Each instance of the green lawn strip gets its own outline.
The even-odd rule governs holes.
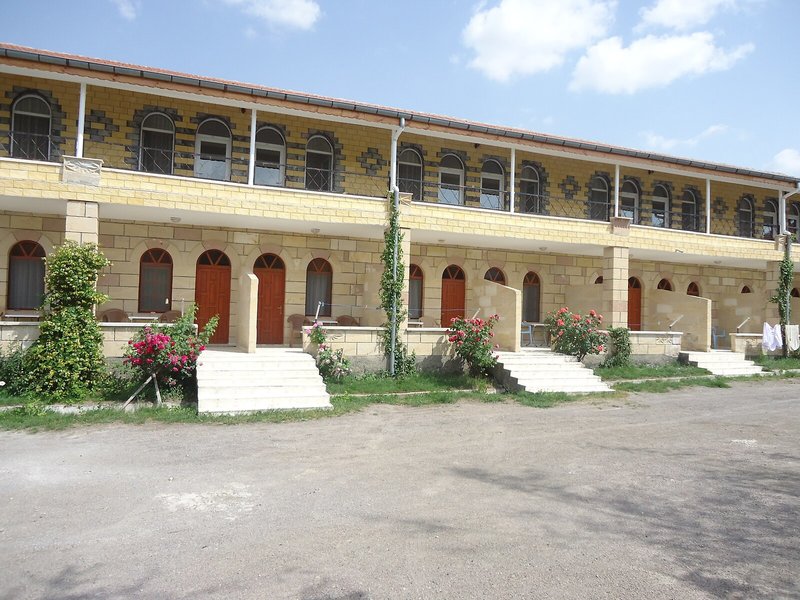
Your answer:
[[[404,392],[437,391],[460,389],[484,389],[488,385],[484,380],[480,380],[461,374],[416,373],[402,378],[393,378],[388,376],[372,375],[350,376],[343,378],[342,381],[327,383],[327,389],[330,394],[374,394]]]
[[[767,356],[762,355],[752,359],[756,364],[761,366],[768,370],[773,371],[789,370],[800,369],[800,358],[789,357],[787,358]]]
[[[692,378],[672,379],[663,379],[635,382],[621,382],[614,385],[615,391],[628,392],[663,393],[687,387],[700,386],[698,387],[727,388],[731,386],[728,384],[729,378],[716,377],[711,378],[705,377],[690,377]]]
[[[25,403],[24,399],[20,397],[10,395],[3,391],[0,391],[0,406],[10,406],[21,405]]]
[[[688,365],[676,364],[656,365],[631,365],[623,367],[599,367],[593,370],[595,374],[605,380],[637,380],[653,378],[672,377],[687,377],[703,375],[710,375],[709,371],[705,369]]]

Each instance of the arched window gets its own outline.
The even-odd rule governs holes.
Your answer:
[[[325,137],[317,135],[310,138],[306,147],[306,161],[305,188],[309,190],[324,191],[331,191],[333,180],[333,149],[330,143]]]
[[[797,236],[800,229],[800,204],[795,202],[787,207],[787,228],[790,234]]]
[[[681,213],[682,229],[685,231],[699,231],[699,222],[697,206],[697,198],[695,194],[692,190],[685,190],[683,194],[681,208]]]
[[[255,168],[254,173],[254,183],[260,185],[283,186],[285,178],[285,140],[279,131],[271,127],[263,127],[256,132]]]
[[[480,207],[489,209],[502,210],[505,208],[504,194],[504,174],[502,166],[495,160],[488,160],[484,162],[481,173]]]
[[[661,279],[657,285],[657,289],[660,290],[669,291],[673,291],[673,287],[670,281],[666,279]]]
[[[164,174],[173,174],[174,143],[175,137],[175,127],[172,119],[163,113],[154,112],[147,115],[142,122],[140,136],[140,156],[139,167],[141,171]]]
[[[686,295],[698,297],[700,296],[700,292],[698,284],[695,282],[691,282],[687,287]]]
[[[15,310],[31,310],[38,309],[41,305],[44,292],[45,254],[43,247],[35,241],[20,241],[10,248],[9,255],[8,293],[7,308]]]
[[[315,258],[309,264],[307,268],[306,285],[306,300],[305,309],[306,315],[331,316],[332,312],[331,302],[332,294],[332,277],[333,273],[332,268],[329,262],[321,258]],[[320,311],[317,313],[318,306]],[[318,305],[322,302],[322,306]]]
[[[589,218],[593,220],[608,221],[610,215],[609,210],[610,206],[609,201],[609,191],[608,182],[602,177],[597,176],[591,179],[589,190]]]
[[[740,199],[737,211],[738,235],[742,237],[753,237],[754,233],[753,202],[750,197],[745,196]]]
[[[774,240],[778,234],[779,230],[778,217],[778,210],[775,201],[771,200],[767,200],[765,204],[764,219],[762,234],[763,239]]]
[[[540,310],[541,288],[540,279],[536,273],[532,272],[528,272],[523,281],[523,297],[522,320],[535,323],[540,321],[541,314]]]
[[[794,298],[800,298],[800,290],[797,288],[793,288],[790,293],[790,296]]]
[[[398,187],[401,192],[410,193],[413,201],[422,201],[423,177],[423,164],[421,156],[415,149],[407,148],[401,152],[398,158]]]
[[[521,212],[536,214],[543,214],[544,210],[540,189],[540,179],[539,172],[533,166],[527,165],[522,170],[520,180],[520,208]]]
[[[603,276],[599,276],[595,279],[594,284],[603,284],[604,282],[604,278]]]
[[[670,212],[671,208],[670,195],[668,189],[662,185],[656,185],[653,192],[651,218],[651,225],[655,227],[661,227],[670,228]]]
[[[171,309],[173,263],[171,256],[166,250],[159,248],[152,248],[143,253],[140,260],[139,295],[139,312],[165,312]]]
[[[422,316],[424,281],[422,269],[417,265],[411,264],[409,268],[409,319],[420,319]]]
[[[27,94],[19,97],[14,103],[12,110],[11,137],[11,157],[38,160],[50,160],[51,109],[48,103],[38,95]]]
[[[495,282],[502,285],[506,285],[506,279],[505,275],[502,270],[496,267],[492,267],[487,270],[484,276],[484,279]]]
[[[631,219],[633,224],[638,224],[639,220],[639,198],[640,196],[638,187],[634,181],[625,179],[620,190],[620,215]]]
[[[216,180],[230,180],[231,134],[227,125],[220,120],[211,118],[202,122],[197,129],[195,150],[196,154],[194,172],[197,177]]]
[[[748,294],[752,293],[750,287],[746,285],[744,285],[741,290],[741,293],[744,294]]]
[[[464,205],[464,200],[463,190],[464,182],[464,168],[463,164],[459,158],[451,153],[442,158],[439,171],[439,203],[454,205]]]

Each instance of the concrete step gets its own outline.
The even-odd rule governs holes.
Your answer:
[[[575,393],[598,392],[610,392],[611,388],[573,357],[557,354],[547,349],[537,349],[513,353],[503,352],[499,354],[495,377],[509,389],[533,392],[564,392]]]
[[[757,365],[752,361],[745,359],[743,354],[732,352],[727,352],[714,351],[710,352],[681,352],[679,355],[679,361],[706,369],[713,374],[719,376],[729,376],[752,375],[763,374],[763,368]]]
[[[198,411],[202,413],[234,413],[296,408],[330,408],[330,399],[313,357],[296,349],[272,348],[260,349],[251,354],[225,350],[214,350],[203,352],[198,363]]]

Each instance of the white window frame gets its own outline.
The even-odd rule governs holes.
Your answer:
[[[639,207],[640,195],[639,188],[635,181],[631,179],[624,179],[619,193],[620,199],[620,216],[631,218],[633,224],[639,224]],[[633,209],[631,214],[630,207],[626,207],[623,203],[623,200],[628,200],[633,202]],[[624,191],[626,186],[630,185],[635,190],[634,192]]]
[[[521,172],[519,189],[520,203],[520,212],[531,214],[541,214],[543,211],[541,195],[541,183],[539,171],[534,167],[530,165],[525,165]],[[536,193],[532,194],[522,190],[525,183],[534,183],[536,188]],[[531,211],[525,210],[525,203],[532,195],[534,198],[534,206],[537,210]],[[536,178],[526,177],[526,173],[533,173]]]
[[[503,210],[504,182],[505,172],[501,164],[496,159],[489,159],[483,162],[481,173],[480,196],[480,204],[481,208],[496,210]],[[501,173],[495,173],[486,171],[486,166],[491,163],[495,164]],[[497,183],[498,187],[496,193],[494,189],[485,187],[484,181],[493,181]],[[492,193],[486,194],[487,202],[484,202],[484,189]],[[495,204],[490,200],[496,197],[497,205],[485,205],[490,203]]]
[[[651,213],[651,226],[663,228],[670,228],[671,197],[669,191],[666,186],[659,184],[654,187],[652,201],[654,206],[655,202],[664,202],[663,213],[663,223],[660,225],[656,224],[654,220],[656,210],[654,207]],[[662,196],[655,193],[660,189],[666,194]]]
[[[691,216],[691,221],[694,226],[687,231],[695,231],[699,228],[699,211],[697,194],[692,189],[685,189],[682,195],[681,202],[681,229],[686,231],[686,226],[687,218]],[[691,214],[687,213],[685,209],[687,204],[692,205],[692,210]],[[692,199],[687,201],[687,194]]]
[[[311,136],[306,143],[305,156],[304,183],[304,188],[314,191],[332,191],[334,183],[334,159],[333,146],[330,140],[326,137],[322,135],[317,134]],[[308,181],[308,168],[309,170],[308,160],[309,154],[326,155],[329,159],[329,165],[328,169],[329,177],[327,188],[323,189],[307,187]],[[313,140],[320,139],[325,142],[329,150],[325,152],[309,148]],[[323,170],[313,167],[318,172]]]
[[[755,234],[755,213],[754,200],[748,196],[743,196],[739,201],[737,209],[737,224],[738,234],[740,237],[753,238]],[[744,236],[741,232],[742,219],[745,214],[749,214],[749,230]]]
[[[11,153],[13,158],[13,148],[14,146],[13,137],[16,132],[16,115],[22,115],[43,118],[46,116],[48,120],[47,149],[47,155],[46,160],[50,160],[51,150],[50,138],[52,130],[52,109],[49,103],[43,98],[37,94],[30,93],[26,93],[15,99],[12,108],[11,131],[12,140],[11,141]],[[47,109],[47,115],[16,109],[20,102],[28,98],[32,98],[42,103]],[[31,135],[29,132],[27,135]]]
[[[772,200],[767,200],[765,204],[764,217],[765,222],[762,228],[762,238],[775,240],[779,233],[778,210],[777,203]],[[766,228],[771,229],[771,237],[768,237],[769,233]]]
[[[256,141],[255,145],[256,149],[271,150],[278,151],[280,156],[279,163],[279,183],[275,184],[265,184],[255,181],[256,185],[270,185],[282,187],[285,186],[286,150],[286,143],[285,138],[281,132],[276,128],[272,126],[263,126],[256,131]],[[284,143],[281,145],[257,141],[259,133],[267,130],[275,132]],[[257,179],[258,169],[263,167],[259,167],[257,163],[255,166],[255,179]]]
[[[599,222],[608,221],[611,215],[611,210],[610,193],[608,181],[603,177],[596,175],[590,180],[589,195],[590,206],[589,215],[591,220],[595,220]],[[602,203],[594,202],[593,195],[594,192],[601,192],[604,194],[606,199],[604,204],[605,208],[605,218],[602,220],[592,218],[592,210],[593,210]],[[595,182],[599,182],[602,182],[603,188],[595,187]]]
[[[787,208],[787,216],[786,223],[787,231],[797,236],[800,229],[800,205],[797,203],[791,203]]]
[[[172,143],[170,151],[172,159],[170,162],[170,170],[169,174],[173,174],[174,170],[174,161],[175,143],[176,131],[175,124],[172,118],[164,112],[158,111],[152,111],[145,116],[140,127],[140,134],[139,143],[140,147],[139,158],[139,170],[142,171],[142,152],[144,148],[144,131],[151,131],[159,133],[166,133],[170,135],[172,139]],[[165,130],[154,127],[147,127],[146,124],[149,118],[156,115],[166,117],[172,125],[172,130],[170,131]]]
[[[440,204],[464,206],[464,189],[465,171],[463,161],[455,154],[449,153],[441,158],[439,169],[439,188],[438,201]],[[454,175],[458,176],[459,180],[457,192],[457,202],[450,202],[445,200],[442,194],[445,190],[449,192],[454,191],[452,184],[443,183],[442,179],[442,175]],[[449,167],[445,167],[441,165],[447,157],[454,157],[462,167],[460,169]]]
[[[424,163],[420,154],[415,148],[405,148],[400,153],[398,157],[398,182],[400,179],[399,175],[401,166],[407,166],[419,169],[419,180],[414,182],[419,184],[419,200],[423,200]],[[413,163],[403,160],[403,156],[407,153],[412,153],[420,161],[417,163]],[[407,178],[402,178],[405,180],[411,180]]]
[[[198,125],[196,136],[194,168],[194,173],[196,177],[201,177],[198,166],[201,160],[201,142],[224,143],[226,148],[225,165],[226,167],[225,172],[226,174],[224,179],[218,179],[214,178],[214,180],[220,180],[229,181],[231,177],[231,161],[232,137],[230,129],[226,123],[220,119],[216,118],[208,118]],[[228,138],[209,134],[200,133],[200,129],[209,122],[217,122],[223,125],[228,132]]]

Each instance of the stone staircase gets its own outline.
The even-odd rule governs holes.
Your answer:
[[[255,353],[249,354],[230,349],[208,349],[201,354],[197,370],[198,390],[198,413],[238,413],[282,409],[331,408],[330,399],[312,356],[299,349],[283,348],[259,348]]]
[[[611,392],[611,388],[574,357],[555,353],[546,348],[526,348],[518,352],[498,352],[498,364],[495,370],[495,378],[511,391],[588,393],[589,392]]]
[[[757,375],[764,373],[763,368],[757,365],[752,361],[745,359],[744,354],[730,351],[714,350],[708,352],[690,351],[682,351],[679,355],[679,362],[703,368],[715,375],[722,376]]]

